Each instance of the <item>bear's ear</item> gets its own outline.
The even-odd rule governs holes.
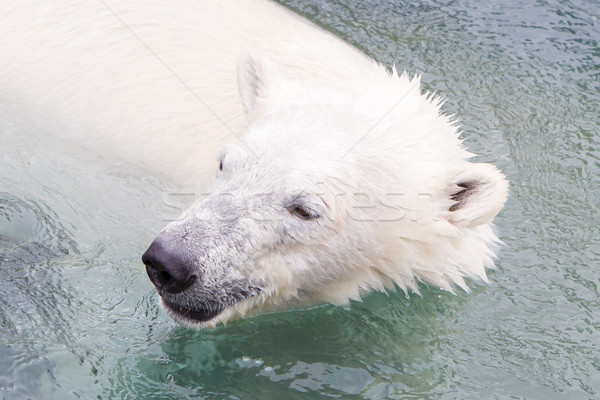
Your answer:
[[[502,208],[507,198],[508,192],[508,183],[503,174],[491,164],[477,163],[467,163],[462,171],[457,174],[450,186],[448,191],[451,204],[447,212],[447,220],[458,226],[472,227],[490,222]]]
[[[251,114],[255,109],[258,99],[264,95],[267,87],[267,76],[271,69],[268,61],[246,52],[239,58],[237,68],[237,74],[238,88],[242,104],[247,114]]]

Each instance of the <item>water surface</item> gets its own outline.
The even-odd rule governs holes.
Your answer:
[[[141,171],[90,157],[73,146],[53,139],[7,104],[0,106],[0,398],[205,399],[299,399],[329,397],[349,399],[592,399],[600,397],[600,210],[600,6],[595,1],[481,2],[475,0],[400,2],[381,1],[284,0],[280,2],[353,44],[383,64],[422,74],[425,88],[446,97],[445,111],[459,115],[468,147],[483,161],[496,163],[511,180],[511,196],[495,225],[506,246],[502,248],[488,286],[471,282],[472,294],[451,294],[423,286],[422,297],[400,293],[376,294],[347,307],[322,306],[312,309],[273,314],[235,322],[213,331],[196,332],[176,327],[160,309],[139,260],[142,252],[182,199],[166,195],[183,190]]]

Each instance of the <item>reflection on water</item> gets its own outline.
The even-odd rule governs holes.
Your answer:
[[[128,391],[139,393],[157,389],[173,396],[185,387],[186,393],[197,395],[211,393],[217,398],[227,398],[245,393],[269,393],[270,398],[294,398],[294,393],[316,392],[333,395],[360,395],[366,391],[377,392],[389,391],[394,381],[404,376],[409,378],[410,382],[424,391],[435,385],[436,378],[433,366],[422,363],[436,353],[436,348],[448,333],[440,320],[451,320],[451,307],[460,303],[459,299],[447,293],[426,290],[425,298],[411,299],[396,295],[389,297],[382,294],[370,296],[364,304],[355,304],[348,308],[322,306],[315,309],[265,315],[207,332],[196,332],[181,328],[167,331],[166,336],[133,359],[121,358],[120,363],[132,362],[131,368],[142,376],[138,381],[124,375],[110,384],[109,398]]]
[[[467,1],[421,2],[281,0],[286,5],[347,40],[385,64],[421,73],[426,87],[448,98],[445,109],[460,116],[467,144],[484,161],[494,162],[506,172],[512,184],[510,200],[496,223],[504,243],[490,286],[475,286],[472,294],[453,295],[424,287],[421,296],[375,294],[347,307],[322,306],[312,309],[264,315],[203,333],[176,327],[158,307],[155,297],[138,257],[172,211],[164,200],[164,193],[179,192],[167,183],[131,168],[103,163],[55,140],[9,105],[0,103],[0,389],[0,398],[226,398],[301,399],[327,396],[347,398],[558,398],[583,399],[600,397],[600,271],[597,267],[600,256],[600,135],[598,109],[600,102],[600,7],[594,1],[551,1],[529,4]]]

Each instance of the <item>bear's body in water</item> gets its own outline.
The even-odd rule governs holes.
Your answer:
[[[260,0],[242,0],[100,3],[73,0],[59,3],[19,2],[7,7],[0,18],[1,50],[4,61],[0,66],[0,95],[22,104],[35,117],[56,119],[69,127],[60,134],[113,156],[140,162],[196,191],[210,187],[210,195],[198,200],[178,220],[165,227],[142,258],[168,312],[180,322],[193,327],[209,327],[238,316],[324,301],[343,303],[368,291],[397,285],[406,290],[417,290],[419,280],[450,290],[456,285],[466,289],[464,277],[486,279],[485,267],[492,267],[493,246],[497,239],[489,224],[507,199],[507,181],[492,165],[468,162],[470,155],[462,146],[456,124],[441,112],[439,98],[421,94],[419,79],[386,70],[351,47],[277,5]]]

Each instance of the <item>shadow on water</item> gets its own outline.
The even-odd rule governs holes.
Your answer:
[[[194,331],[179,327],[167,332],[167,336],[138,357],[122,357],[121,364],[133,363],[114,377],[110,391],[105,392],[108,398],[136,396],[140,398],[170,397],[242,398],[281,399],[304,398],[316,395],[349,398],[393,398],[393,394],[403,392],[426,393],[439,384],[438,365],[435,360],[437,349],[452,330],[452,309],[458,306],[462,297],[424,287],[422,297],[415,295],[408,298],[401,292],[386,294],[378,293],[368,296],[363,303],[355,302],[346,307],[326,305],[311,309],[269,314],[231,323],[213,331]]]

